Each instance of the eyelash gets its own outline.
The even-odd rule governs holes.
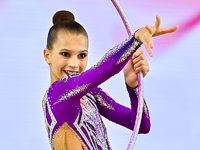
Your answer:
[[[82,53],[78,55],[78,58],[82,59],[86,57],[88,55],[84,53]],[[62,52],[61,55],[65,57],[70,57],[70,54],[66,52]]]
[[[81,54],[79,54],[78,57],[82,59],[86,57],[88,55],[83,53]]]
[[[61,55],[67,57],[71,56],[70,55],[70,54],[66,52],[62,52]]]

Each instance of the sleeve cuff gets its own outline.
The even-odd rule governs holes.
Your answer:
[[[125,83],[128,90],[128,91],[132,91],[138,98],[138,86],[137,86],[134,88],[129,87],[127,83]]]

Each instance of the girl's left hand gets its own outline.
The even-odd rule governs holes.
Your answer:
[[[153,53],[151,49],[155,46],[154,45],[152,37],[153,37],[169,33],[175,32],[179,27],[177,25],[172,27],[166,28],[160,28],[161,20],[160,16],[158,15],[156,15],[156,21],[154,26],[152,26],[146,25],[146,26],[141,28],[137,31],[135,33],[135,38],[140,41],[143,42],[144,45],[150,56],[153,56]]]
[[[142,49],[138,49],[133,55],[126,65],[125,64],[124,70],[124,74],[125,80],[129,87],[133,88],[137,86],[138,85],[137,74],[138,72],[142,71],[143,75],[144,78],[149,71],[149,63],[147,61],[146,56],[145,58],[144,53]]]

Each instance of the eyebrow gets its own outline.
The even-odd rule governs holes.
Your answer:
[[[67,51],[71,52],[72,50],[67,49],[63,48],[65,49],[60,49],[60,51]],[[82,50],[79,52],[88,52],[88,50]]]

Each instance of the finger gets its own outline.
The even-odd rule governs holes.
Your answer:
[[[153,28],[155,28],[148,25],[145,26],[145,27],[149,32],[152,36],[153,35],[155,31],[154,30]]]
[[[153,53],[151,49],[152,48],[154,47],[153,40],[150,34],[146,33],[144,35],[140,37],[140,41],[143,42],[144,45],[146,49],[151,57],[153,56]]]
[[[165,33],[163,34],[167,33],[171,33],[177,30],[179,27],[177,25],[172,27],[166,28],[161,28],[161,32]]]
[[[133,64],[135,64],[139,62],[140,61],[146,61],[147,63],[147,60],[145,56],[143,55],[139,55],[139,56],[135,58],[132,60]]]
[[[147,38],[147,39],[142,41],[147,51],[152,58],[153,54],[153,53],[151,49],[152,48],[154,47],[153,41],[152,37],[151,37]]]
[[[139,49],[133,54],[132,59],[133,59],[143,54],[144,53],[143,49]]]
[[[137,73],[142,72],[144,77],[145,75],[146,77],[146,75],[149,71],[149,66],[143,66],[145,65],[138,67],[135,69],[135,73]]]
[[[156,15],[156,18],[155,27],[157,31],[160,27],[161,23],[161,19],[159,15]]]
[[[143,66],[148,66],[149,65],[148,61],[144,55],[140,55],[140,56],[136,58],[132,61],[134,69],[135,68],[145,65]]]
[[[167,28],[160,28],[160,32],[159,32],[156,34],[153,35],[156,36],[163,35],[163,34],[175,32],[179,27],[178,25],[175,26]]]
[[[153,53],[150,46],[148,46],[150,45],[144,42],[144,45],[147,51],[152,58],[153,54]]]
[[[150,37],[147,39],[147,43],[150,45],[151,49],[154,48],[154,45],[152,37]]]
[[[129,64],[131,66],[133,61],[132,58],[130,58],[126,65],[128,66]]]
[[[135,70],[140,67],[143,66],[145,66],[149,63],[145,62],[147,61],[141,60],[135,63],[134,64],[133,66],[134,70]]]
[[[135,71],[139,72],[142,71],[145,73],[147,73],[149,70],[149,63],[146,61],[141,61],[135,64],[134,65],[133,67]]]

